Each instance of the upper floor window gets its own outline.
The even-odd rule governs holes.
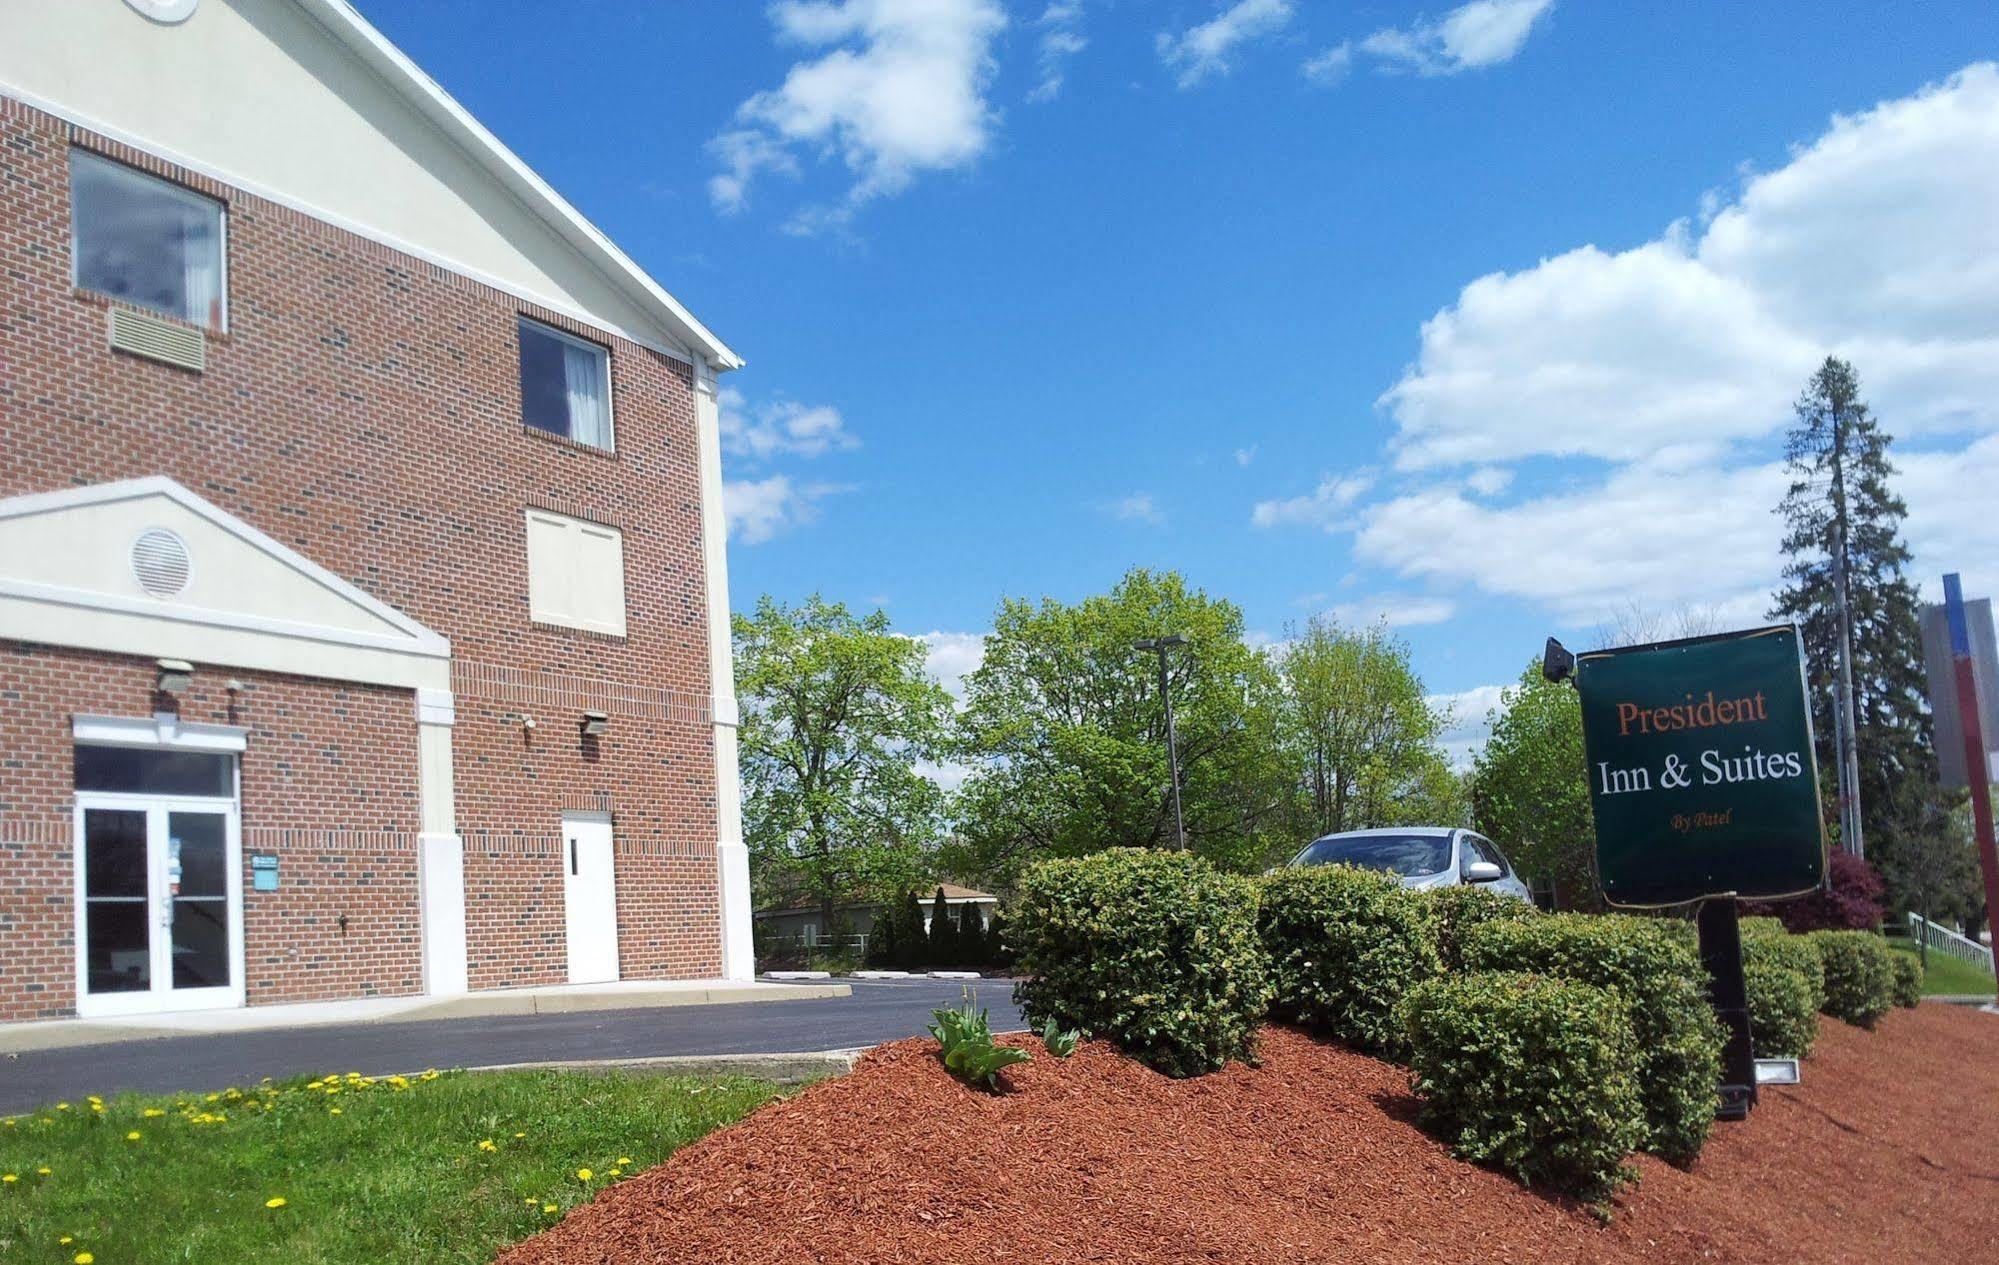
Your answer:
[[[612,449],[608,353],[604,348],[522,317],[519,322],[520,374],[523,420],[526,425],[605,450]]]
[[[71,150],[72,254],[75,286],[217,331],[224,327],[223,208],[219,202],[137,170],[81,150]]]

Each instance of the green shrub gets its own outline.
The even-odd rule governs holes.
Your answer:
[[[1811,982],[1803,973],[1745,953],[1744,972],[1754,1051],[1756,1057],[1801,1058],[1808,1057],[1817,1034],[1818,1012]]]
[[[1739,919],[1740,934],[1746,940],[1753,936],[1786,936],[1790,933],[1781,920],[1772,916],[1748,916]]]
[[[968,990],[960,1008],[933,1010],[934,1023],[927,1029],[940,1045],[940,1058],[952,1074],[969,1085],[990,1090],[998,1088],[997,1074],[1006,1067],[1029,1059],[1029,1053],[1018,1048],[996,1045],[990,1030],[988,1012],[983,1008],[974,1011]]]
[[[1823,1012],[1850,1024],[1871,1029],[1893,1006],[1893,978],[1892,955],[1883,938],[1872,932],[1849,930],[1814,931],[1807,937],[1819,953],[1824,971],[1824,995]]]
[[[1186,853],[1114,848],[1085,857],[1043,862],[1026,871],[1006,931],[1021,979],[1014,992],[1030,1027],[1051,1021],[1111,1041],[1168,1076],[1198,1075],[1249,1055],[1270,1001],[1269,964],[1256,930],[1257,888],[1251,880],[1222,872]]]
[[[1273,1017],[1304,1024],[1363,1048],[1399,1055],[1403,1037],[1395,1019],[1395,1005],[1410,987],[1437,974],[1440,968],[1430,937],[1430,922],[1422,896],[1406,889],[1392,876],[1348,866],[1287,867],[1264,879],[1257,926],[1272,965]]]
[[[1524,971],[1557,976],[1617,992],[1628,1004],[1639,1055],[1639,1076],[1647,1126],[1644,1148],[1672,1163],[1687,1164],[1697,1156],[1713,1126],[1724,1033],[1707,1002],[1704,973],[1696,952],[1681,935],[1655,919],[1618,915],[1557,914],[1525,921],[1489,923],[1472,929],[1464,939],[1462,954],[1469,969]]]
[[[1743,952],[1745,965],[1758,962],[1774,967],[1793,971],[1805,977],[1809,986],[1813,1013],[1819,1012],[1824,1006],[1825,978],[1822,960],[1818,949],[1808,936],[1795,935],[1780,930],[1770,933],[1745,934],[1743,938]]]
[[[1627,1006],[1615,993],[1578,982],[1518,973],[1480,973],[1432,979],[1409,991],[1398,1010],[1411,1050],[1411,1086],[1423,1098],[1422,1122],[1459,1156],[1594,1201],[1606,1199],[1631,1174],[1625,1156],[1641,1142],[1646,1130],[1637,1079],[1638,1056]]]
[[[1500,895],[1484,885],[1458,884],[1424,890],[1420,894],[1430,919],[1432,940],[1443,968],[1452,971],[1463,970],[1461,946],[1464,935],[1473,927],[1494,921],[1518,921],[1539,917],[1539,911],[1528,902]]]
[[[1891,953],[1892,985],[1892,995],[1895,1005],[1904,1008],[1915,1008],[1922,1000],[1925,978],[1925,969],[1922,962],[1913,955],[1901,953]]]

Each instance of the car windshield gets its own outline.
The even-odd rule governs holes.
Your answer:
[[[1314,841],[1298,856],[1296,865],[1346,864],[1405,877],[1422,877],[1440,873],[1449,866],[1451,854],[1449,835],[1413,835],[1376,835],[1344,838],[1330,837]]]

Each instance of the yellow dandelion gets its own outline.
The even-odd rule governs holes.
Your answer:
[[[144,1118],[158,1118],[163,1117],[166,1113],[164,1109],[156,1107],[149,1107],[143,1110]]]
[[[10,1173],[0,1174],[0,1184],[16,1184],[19,1179],[17,1174],[9,1172]]]
[[[544,1203],[542,1207],[543,1214],[554,1215],[558,1210],[557,1204],[551,1203]]]
[[[484,1152],[494,1152],[498,1149],[496,1144],[490,1139],[483,1139],[478,1144],[478,1149]]]
[[[532,1206],[537,1203],[537,1198],[530,1196],[524,1198],[525,1205]]]
[[[42,1166],[37,1169],[38,1176],[47,1177],[52,1176],[52,1169],[47,1166]]]
[[[96,1113],[104,1113],[106,1109],[104,1104],[100,1102],[90,1104],[91,1110]]]
[[[130,1142],[136,1142],[140,1140],[142,1135],[139,1131],[135,1130],[127,1133],[126,1140]]]
[[[338,1107],[329,1108],[329,1114],[335,1116],[343,1114],[343,1109]]]
[[[59,1102],[56,1109],[59,1111],[66,1111],[70,1109],[70,1104],[67,1102]]]
[[[73,1243],[73,1236],[68,1235],[64,1235],[59,1238],[59,1245],[63,1246],[67,1246]]]
[[[268,1209],[274,1210],[286,1206],[287,1202],[286,1198],[281,1196],[276,1196],[266,1200],[264,1206]]]
[[[586,1167],[580,1168],[576,1171],[577,1180],[588,1183],[594,1176],[594,1171]]]
[[[527,1135],[522,1131],[517,1131],[512,1135],[516,1139],[523,1139]]]
[[[94,1265],[95,1259],[94,1255],[87,1251],[76,1253],[73,1259],[75,1265]]]
[[[615,1162],[620,1166],[630,1166],[633,1162],[629,1157],[621,1156]]]

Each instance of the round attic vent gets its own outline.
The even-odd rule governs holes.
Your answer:
[[[163,24],[177,24],[187,19],[193,12],[199,0],[125,0],[129,6],[146,17]]]
[[[172,531],[157,528],[147,530],[138,537],[133,546],[131,558],[134,574],[143,589],[150,595],[161,598],[175,597],[185,591],[191,578],[191,562],[186,543]]]

